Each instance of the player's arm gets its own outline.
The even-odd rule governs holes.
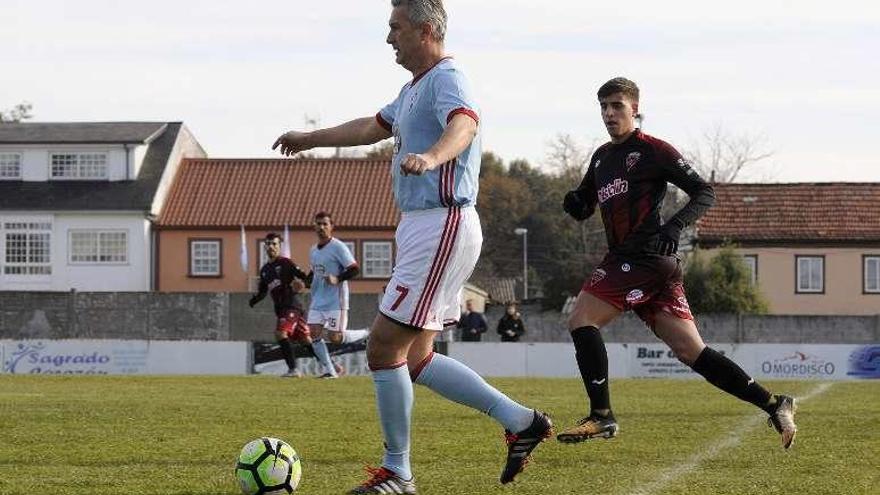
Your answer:
[[[356,119],[337,126],[308,132],[290,131],[277,138],[272,147],[273,150],[280,147],[281,154],[289,156],[299,152],[318,147],[335,147],[365,145],[372,144],[392,136],[391,132],[379,122],[378,117],[371,116]]]
[[[401,170],[404,175],[420,175],[458,157],[471,143],[477,134],[478,124],[475,114],[469,113],[456,113],[452,116],[438,141],[426,152],[419,154],[408,154],[401,162]]]
[[[681,189],[690,197],[688,203],[671,217],[660,228],[660,237],[658,243],[658,253],[670,255],[677,251],[680,234],[688,225],[693,223],[703,215],[715,202],[715,195],[713,187],[700,176],[675,149],[669,146],[665,153],[666,159],[659,160],[667,180]]]
[[[586,220],[594,214],[598,200],[598,196],[595,187],[595,169],[592,161],[583,179],[577,188],[566,193],[563,200],[563,210],[575,219],[579,221]]]
[[[291,278],[291,286],[296,293],[300,292],[306,288],[306,283],[305,281],[308,276],[298,265],[291,260],[288,265],[289,267]]]
[[[336,285],[345,281],[354,278],[360,273],[359,266],[356,262],[350,265],[346,268],[338,275],[327,275],[328,282],[332,285]]]
[[[266,281],[261,276],[259,284],[257,293],[252,296],[249,301],[249,306],[253,307],[263,299],[266,295],[268,290],[268,286]]]

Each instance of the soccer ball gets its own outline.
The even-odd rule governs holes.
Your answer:
[[[245,445],[238,457],[235,470],[236,477],[244,495],[277,495],[294,493],[301,479],[302,471],[300,458],[294,449],[284,441],[275,438],[263,437],[252,441]]]

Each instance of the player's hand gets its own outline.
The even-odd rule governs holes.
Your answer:
[[[303,291],[306,287],[305,283],[302,280],[298,279],[294,279],[291,284],[293,291],[298,293],[299,292]]]
[[[577,191],[571,190],[565,196],[563,202],[563,210],[575,219],[575,220],[582,221],[588,218],[586,201],[579,195]]]
[[[661,227],[657,242],[657,252],[662,255],[669,256],[673,255],[677,252],[679,243],[680,231],[675,225],[667,223]]]
[[[248,303],[250,308],[252,308],[259,302],[256,296],[252,296],[249,301]]]
[[[326,281],[331,285],[336,286],[339,282],[338,277],[334,275],[330,274],[325,276]]]
[[[407,154],[400,166],[402,175],[420,175],[437,167],[437,163],[426,154]]]
[[[273,150],[280,147],[280,151],[282,155],[288,156],[313,148],[307,142],[308,133],[294,131],[290,131],[277,138],[272,147]]]

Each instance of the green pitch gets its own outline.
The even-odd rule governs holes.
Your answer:
[[[263,377],[44,377],[0,375],[0,490],[1,494],[112,495],[236,495],[233,464],[243,444],[261,436],[274,436],[291,443],[302,457],[303,477],[298,494],[340,494],[363,480],[363,464],[380,462],[381,442],[370,379],[349,377],[333,381]],[[773,389],[811,398],[801,402],[797,417],[800,431],[792,451],[782,451],[778,436],[752,407],[720,393],[702,381],[613,380],[612,401],[622,430],[617,438],[567,446],[550,441],[538,448],[533,462],[513,485],[502,487],[497,483],[505,453],[501,428],[489,418],[444,400],[417,386],[413,434],[413,463],[420,494],[725,494],[874,494],[880,483],[880,381],[825,384],[814,382],[770,383]],[[548,411],[559,428],[570,425],[585,412],[582,384],[572,379],[505,379],[491,381],[515,398]]]

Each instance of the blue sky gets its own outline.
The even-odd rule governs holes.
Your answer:
[[[624,74],[641,85],[645,129],[684,150],[696,143],[704,131],[719,123],[730,133],[761,137],[774,154],[744,178],[780,181],[879,181],[880,165],[875,148],[880,95],[880,7],[865,1],[816,2],[744,1],[729,3],[687,1],[603,3],[576,1],[448,0],[449,24],[447,47],[469,74],[482,105],[484,147],[508,159],[523,157],[540,164],[554,135],[565,132],[586,143],[605,138],[594,96],[598,86],[611,77]],[[326,125],[374,113],[395,94],[410,75],[394,63],[392,50],[384,43],[390,1],[338,0],[331,2],[265,0],[260,2],[155,0],[148,4],[110,1],[4,0],[0,5],[3,68],[0,80],[0,108],[9,108],[23,99],[34,104],[37,121],[183,120],[213,157],[273,157],[268,146],[282,130],[303,127],[306,114]]]

